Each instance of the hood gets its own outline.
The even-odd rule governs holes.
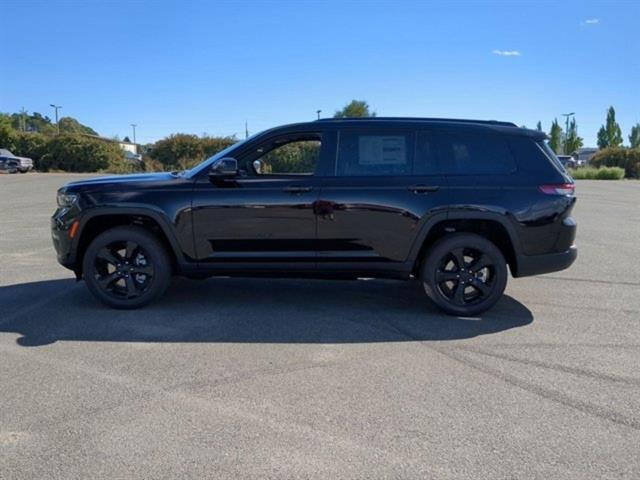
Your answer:
[[[104,176],[74,181],[70,182],[63,187],[68,191],[72,190],[77,191],[107,188],[112,187],[116,189],[125,189],[129,187],[141,188],[159,186],[164,186],[168,183],[172,183],[180,179],[185,179],[182,175],[166,172],[152,173]]]

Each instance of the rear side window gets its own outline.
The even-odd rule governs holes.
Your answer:
[[[432,133],[424,132],[418,132],[416,139],[416,153],[414,161],[414,167],[413,171],[415,175],[434,175],[439,174],[439,170],[437,158],[435,138]]]
[[[364,132],[340,131],[336,171],[337,176],[367,176],[390,175],[410,175],[412,168],[412,154],[413,148],[412,135],[408,132]]]
[[[516,165],[512,154],[505,140],[501,136],[471,133],[444,133],[439,135],[439,146],[438,151],[443,173],[455,175],[485,175],[508,174],[516,171]]]

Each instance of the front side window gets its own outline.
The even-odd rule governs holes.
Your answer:
[[[508,174],[514,172],[516,168],[514,159],[505,140],[497,135],[493,135],[470,133],[444,133],[439,135],[439,155],[443,172],[454,175]]]
[[[410,133],[394,132],[377,134],[373,132],[354,132],[344,131],[340,133],[336,171],[337,176],[364,176],[387,175],[411,175],[412,164],[412,143]]]
[[[316,170],[319,161],[322,145],[321,134],[293,134],[271,139],[261,144],[243,156],[239,162],[241,170],[248,175],[280,175],[284,174],[297,175],[313,175]]]
[[[313,174],[317,164],[322,143],[318,140],[304,140],[291,142],[273,149],[259,158],[256,163],[254,162],[256,173],[261,174]]]

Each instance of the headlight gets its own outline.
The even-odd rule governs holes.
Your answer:
[[[57,203],[59,207],[71,207],[77,199],[77,195],[75,194],[70,194],[61,192],[57,192]]]

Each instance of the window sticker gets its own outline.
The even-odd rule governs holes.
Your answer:
[[[406,164],[406,145],[405,136],[359,136],[359,156],[358,161],[360,165],[399,165]]]

